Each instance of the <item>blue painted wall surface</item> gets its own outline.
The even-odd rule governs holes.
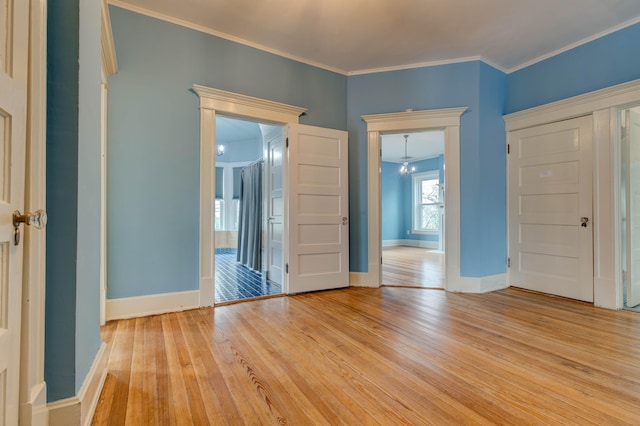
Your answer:
[[[252,140],[234,141],[231,142],[223,143],[225,148],[224,155],[216,158],[216,164],[219,162],[231,163],[253,161],[263,157],[263,148],[261,139],[256,139]]]
[[[478,176],[497,164],[492,160],[486,165],[481,157],[480,98],[481,71],[485,64],[476,61],[463,63],[349,77],[347,103],[348,123],[350,146],[350,209],[351,225],[350,270],[358,272],[367,271],[368,242],[367,227],[367,207],[368,199],[367,176],[367,147],[366,124],[360,117],[366,114],[400,111],[410,108],[417,110],[468,106],[469,110],[461,118],[460,164],[461,176],[461,234],[466,236],[461,242],[461,274],[468,276],[481,276],[503,273],[505,269],[503,256],[505,243],[503,236],[489,237],[481,251],[477,251],[475,246],[469,247],[470,242],[484,238],[484,232],[476,228],[474,216],[479,209],[487,208],[491,211],[505,208],[504,204],[488,205],[486,201],[481,204],[475,194],[481,190],[491,193],[505,190],[500,187],[482,188]],[[496,126],[495,131],[504,130],[504,124],[497,125],[495,120],[487,123],[485,130]],[[500,198],[500,194],[492,194],[488,203]],[[505,166],[498,164],[501,169],[495,172],[506,174]],[[496,252],[493,247],[501,247]]]
[[[507,113],[518,111],[640,78],[640,23],[639,23],[583,45],[508,75],[507,82]]]
[[[400,165],[398,163],[386,162],[381,162],[381,211],[382,221],[381,234],[382,240],[394,240],[403,239],[404,219],[402,211],[406,206],[404,187],[404,177],[399,172]]]
[[[199,124],[198,97],[189,91],[194,83],[280,102],[306,107],[310,110],[301,118],[300,123],[346,130],[346,77],[209,35],[144,16],[112,6],[110,10],[120,72],[109,79],[108,167],[108,299],[190,290],[198,288]]]
[[[53,401],[76,395],[85,378],[100,345],[99,324],[99,262],[100,162],[100,90],[101,68],[100,37],[100,0],[65,0],[50,3],[48,9],[47,141],[47,208],[49,219],[47,230],[46,303],[45,320],[45,376],[48,400]]]

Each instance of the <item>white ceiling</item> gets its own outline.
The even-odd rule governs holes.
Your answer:
[[[640,20],[640,0],[331,0],[109,0],[112,4],[170,20],[269,51],[346,74],[389,68],[399,68],[431,63],[476,59],[481,59],[506,71],[511,71],[567,48]]]
[[[423,159],[435,157],[444,153],[444,131],[440,130],[431,131],[407,133],[382,135],[382,161],[401,163],[405,161],[414,162]],[[407,143],[407,156],[412,158],[404,160],[405,153],[404,152],[405,142],[404,134],[408,134]]]

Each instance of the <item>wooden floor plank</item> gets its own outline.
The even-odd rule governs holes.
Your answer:
[[[445,272],[444,253],[433,250],[415,247],[401,246],[385,247],[382,251],[382,284],[388,286],[398,286],[432,288],[444,288]]]
[[[103,331],[111,348],[108,375],[92,424],[296,424],[636,424],[640,416],[640,317],[637,313],[608,311],[583,303],[512,289],[481,295],[455,294],[437,290],[389,287],[380,289],[353,288],[294,296],[109,323]]]

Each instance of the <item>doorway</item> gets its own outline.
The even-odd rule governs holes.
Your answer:
[[[382,285],[439,288],[444,288],[444,228],[445,224],[444,145],[444,131],[440,129],[388,134],[381,135],[381,219]]]
[[[215,241],[215,305],[249,298],[282,294],[282,269],[278,264],[282,259],[282,252],[274,248],[282,241],[273,242],[275,229],[281,231],[276,233],[276,240],[281,240],[283,222],[281,213],[278,219],[270,206],[276,205],[276,199],[282,201],[282,160],[283,126],[269,124],[216,115],[216,139],[215,162],[216,182],[214,208]],[[279,257],[273,262],[274,253]],[[276,152],[277,160],[272,159]]]

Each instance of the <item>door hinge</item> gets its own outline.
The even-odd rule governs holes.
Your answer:
[[[287,136],[286,141],[286,148],[290,147],[289,146],[289,139]]]
[[[289,264],[287,263],[286,262],[285,269],[286,274],[290,273],[289,272]]]
[[[508,257],[507,260],[507,268],[510,268],[510,262],[511,264],[510,260],[510,257]]]
[[[382,147],[380,150],[380,157],[382,157]]]
[[[381,255],[380,260],[380,264],[384,263],[383,262],[383,259]]]
[[[507,154],[510,154],[510,144],[507,144]]]

